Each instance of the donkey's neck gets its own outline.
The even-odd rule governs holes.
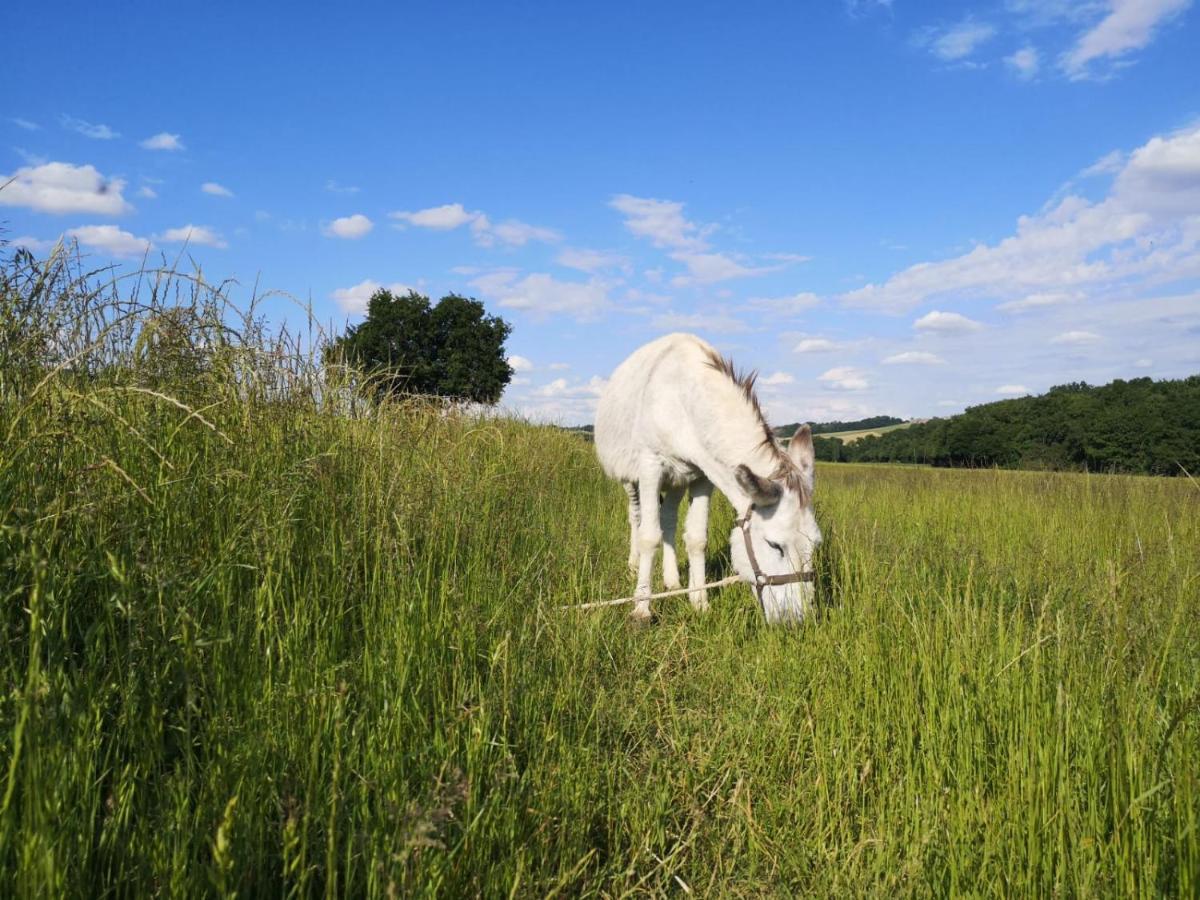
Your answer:
[[[745,512],[752,501],[738,485],[735,473],[739,465],[745,465],[755,474],[764,478],[771,477],[780,465],[780,451],[758,409],[743,394],[742,390],[728,379],[721,377],[721,382],[709,396],[713,407],[706,418],[705,439],[709,465],[703,467],[706,475],[729,499],[739,513]]]

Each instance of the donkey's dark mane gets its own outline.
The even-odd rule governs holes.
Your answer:
[[[709,366],[725,375],[740,391],[751,407],[763,432],[763,439],[759,445],[771,453],[776,462],[776,467],[769,477],[773,480],[784,482],[788,488],[798,492],[801,497],[807,497],[807,486],[799,469],[780,445],[766,419],[755,390],[755,383],[758,376],[757,370],[737,370],[731,358],[726,358],[714,349],[706,350]]]

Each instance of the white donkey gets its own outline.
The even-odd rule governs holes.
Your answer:
[[[784,451],[766,423],[753,389],[755,374],[739,376],[712,346],[690,334],[671,334],[639,348],[617,368],[599,400],[595,424],[595,447],[606,474],[623,482],[629,497],[630,567],[637,570],[636,597],[650,595],[654,555],[661,543],[663,550],[663,581],[669,590],[681,586],[674,544],[679,505],[687,488],[692,496],[685,526],[691,604],[700,612],[708,608],[704,569],[709,503],[714,485],[729,498],[739,516],[731,535],[731,558],[737,574],[754,587],[767,622],[798,621],[811,606],[814,591],[812,554],[822,538],[812,509],[814,454],[810,428],[804,425]],[[651,616],[649,599],[636,600],[631,616],[642,621]]]

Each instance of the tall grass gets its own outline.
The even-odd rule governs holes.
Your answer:
[[[818,514],[826,531],[819,617],[796,630],[765,627],[745,587],[724,589],[703,618],[682,602],[660,601],[658,625],[631,630],[622,611],[561,612],[558,605],[627,593],[623,493],[601,475],[588,444],[555,430],[405,402],[355,408],[315,363],[318,344],[270,332],[255,315],[234,317],[219,286],[153,274],[102,286],[66,264],[17,258],[0,279],[0,678],[0,895],[493,896],[676,894],[1195,896],[1200,890],[1200,597],[1200,489],[1179,480],[845,466],[818,469]],[[709,569],[724,575],[731,510],[717,505]]]

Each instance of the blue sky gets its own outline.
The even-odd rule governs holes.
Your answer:
[[[1200,15],[1188,0],[1007,0],[978,4],[815,0],[809,3],[662,3],[210,4],[185,13],[157,3],[26,5],[8,16],[0,67],[0,182],[0,220],[12,241],[44,253],[64,234],[95,259],[136,267],[148,246],[154,261],[186,250],[210,278],[278,289],[303,299],[335,329],[357,320],[373,285],[408,285],[436,298],[451,290],[477,297],[515,326],[509,345],[518,371],[504,405],[542,420],[590,422],[596,394],[613,367],[640,343],[673,330],[695,331],[761,374],[760,390],[772,421],[937,414],[1070,381],[1200,373]]]

